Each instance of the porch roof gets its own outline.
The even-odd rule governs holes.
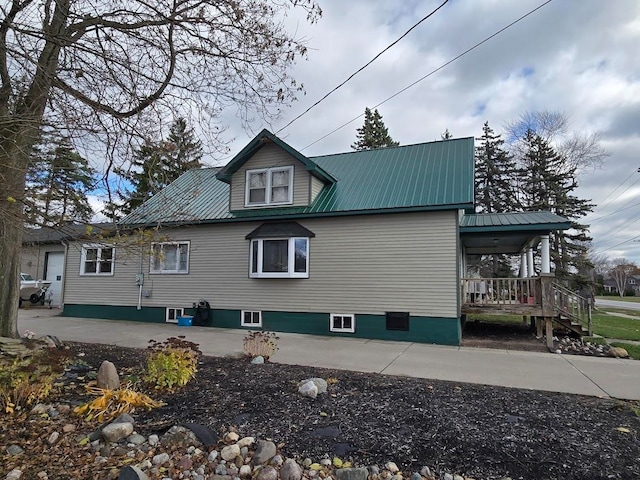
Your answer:
[[[571,222],[565,218],[550,212],[537,211],[539,212],[516,212],[481,214],[464,214],[460,220],[460,238],[468,254],[518,253],[526,246],[537,239],[541,235],[546,235],[555,230],[565,230],[571,228]]]

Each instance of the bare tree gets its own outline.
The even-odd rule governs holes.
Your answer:
[[[505,124],[505,132],[510,144],[510,150],[517,156],[522,148],[521,141],[529,131],[538,136],[555,149],[565,160],[567,171],[574,170],[578,173],[600,167],[609,154],[601,145],[599,132],[591,133],[577,132],[570,129],[570,120],[567,114],[563,112],[544,110],[546,111],[525,112],[518,118]]]
[[[130,0],[9,0],[0,4],[0,335],[16,336],[20,247],[22,236],[25,178],[30,152],[44,123],[55,125],[60,134],[71,139],[81,153],[90,147],[102,146],[101,157],[106,159],[105,171],[109,172],[113,165],[132,144],[131,136],[159,128],[177,116],[199,117],[203,131],[210,134],[208,145],[221,146],[218,134],[225,127],[219,123],[220,114],[232,105],[246,126],[257,116],[266,119],[277,116],[280,106],[291,101],[301,87],[289,74],[290,66],[307,51],[303,41],[286,33],[283,20],[288,11],[297,7],[305,12],[308,21],[315,22],[322,12],[314,0],[155,0],[145,2]]]
[[[629,278],[637,268],[635,264],[629,261],[625,258],[617,258],[612,261],[612,267],[609,272],[611,276],[615,281],[620,297],[623,297],[626,289],[627,282]]]

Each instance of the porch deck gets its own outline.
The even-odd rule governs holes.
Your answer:
[[[581,335],[592,335],[591,308],[588,301],[554,282],[554,275],[543,275],[538,277],[518,278],[463,278],[461,288],[461,314],[520,315],[533,318],[536,322],[538,336],[542,335],[543,322],[546,329],[547,343],[551,349],[553,332],[552,323],[554,322]]]

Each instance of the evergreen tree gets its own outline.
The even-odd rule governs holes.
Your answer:
[[[25,222],[31,225],[55,227],[71,222],[90,222],[94,213],[88,201],[87,194],[93,186],[96,172],[80,154],[73,150],[68,139],[43,140],[40,145],[34,148],[27,174],[25,193],[27,207],[25,213]]]
[[[365,108],[365,117],[363,126],[357,129],[356,142],[350,147],[357,151],[368,150],[380,148],[398,146],[399,142],[394,141],[389,134],[380,114],[377,109],[372,112],[369,108]]]
[[[441,135],[441,140],[448,140],[454,137],[453,136],[450,132],[449,133],[448,127]]]
[[[484,213],[489,213],[509,211],[514,209],[513,201],[515,194],[514,178],[516,167],[513,157],[503,148],[504,142],[500,135],[496,135],[487,122],[484,123],[482,136],[476,139],[481,143],[475,148],[475,194],[477,211]]]
[[[129,182],[133,188],[119,193],[121,202],[117,203],[113,202],[108,203],[104,212],[112,219],[116,219],[121,216],[129,213],[188,170],[202,167],[201,161],[203,154],[201,142],[197,139],[192,129],[188,128],[185,118],[179,118],[171,126],[167,140],[145,144],[135,151],[129,170],[116,169],[116,173]]]
[[[521,143],[522,156],[519,160],[520,205],[523,209],[536,211],[541,210],[550,211],[566,218],[573,222],[570,230],[551,234],[552,250],[552,259],[555,266],[556,276],[569,281],[582,266],[591,239],[588,234],[588,226],[578,221],[592,211],[593,207],[589,200],[581,199],[573,194],[578,186],[576,178],[577,165],[558,153],[546,139],[528,129]]]

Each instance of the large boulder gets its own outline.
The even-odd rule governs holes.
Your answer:
[[[98,371],[97,376],[97,387],[102,389],[111,390],[115,390],[119,389],[120,385],[119,375],[115,366],[112,362],[106,360],[102,362],[102,363]]]

